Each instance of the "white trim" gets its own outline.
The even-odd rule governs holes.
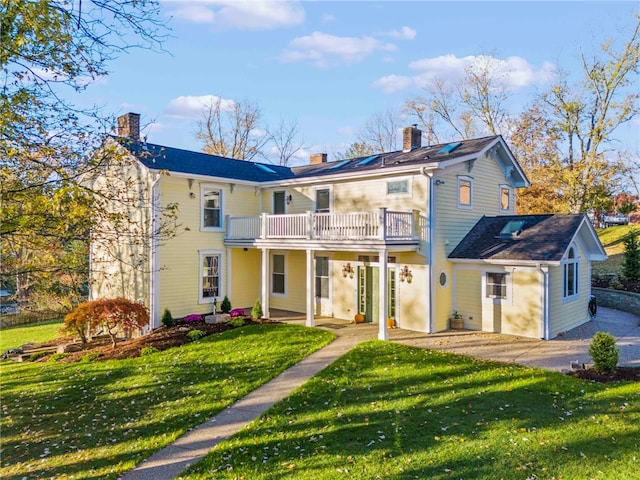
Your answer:
[[[270,253],[269,275],[270,281],[270,287],[269,292],[271,296],[284,298],[288,296],[287,280],[289,275],[287,270],[288,266],[288,252],[284,251],[272,250]],[[282,256],[284,261],[283,271],[284,281],[284,293],[274,292],[274,284],[273,280],[274,270],[274,256]]]
[[[198,304],[206,304],[213,303],[214,299],[217,301],[224,298],[225,294],[225,283],[224,272],[225,258],[224,251],[217,249],[202,249],[198,251],[199,257],[198,276]],[[203,297],[202,293],[203,289],[203,261],[205,256],[215,256],[219,256],[218,263],[218,276],[219,280],[218,287],[218,294],[214,297]]]
[[[224,232],[224,221],[225,217],[224,212],[224,198],[223,187],[219,185],[209,184],[202,183],[204,184],[200,184],[200,230],[206,232]],[[220,212],[219,219],[220,227],[209,227],[204,225],[204,209],[205,195],[210,192],[218,192],[219,196],[219,210]]]
[[[437,283],[438,284],[440,288],[445,289],[449,284],[449,277],[446,271],[447,270],[441,269],[438,274],[438,278]],[[442,275],[445,275],[445,281],[443,285],[440,280],[440,279]]]
[[[457,175],[457,208],[462,209],[468,210],[473,208],[473,178],[469,176],[465,175]],[[461,182],[468,182],[470,191],[469,192],[469,204],[461,203],[461,196],[460,194]]]

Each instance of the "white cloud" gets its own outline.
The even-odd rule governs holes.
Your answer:
[[[164,113],[168,116],[179,119],[194,120],[201,119],[203,115],[204,110],[216,102],[220,101],[221,110],[226,111],[233,109],[235,102],[230,99],[223,99],[217,96],[211,95],[204,95],[202,96],[181,96],[171,100],[164,109]]]
[[[308,60],[320,67],[327,67],[342,63],[352,64],[360,62],[376,51],[392,51],[396,48],[393,44],[382,42],[370,36],[356,37],[341,37],[316,31],[310,35],[296,38],[289,43],[290,49],[284,52],[281,57],[282,61],[288,62]]]
[[[301,24],[305,17],[305,12],[298,1],[228,0],[206,0],[199,2],[179,2],[177,6],[169,12],[176,17],[195,23],[211,23],[227,28],[234,28],[250,30],[258,30],[271,29]]]
[[[346,126],[339,128],[337,131],[338,135],[345,136],[352,136],[356,134],[356,130],[354,127],[350,126]]]
[[[324,23],[329,23],[335,21],[336,19],[333,15],[326,13],[322,15],[321,21]]]
[[[411,62],[408,66],[410,70],[416,71],[415,75],[387,75],[373,82],[373,86],[378,88],[386,93],[390,93],[410,88],[420,88],[432,85],[436,80],[451,84],[461,81],[468,69],[478,69],[488,65],[495,70],[495,74],[504,87],[510,90],[517,90],[532,85],[538,85],[548,83],[553,79],[556,73],[555,66],[548,62],[544,62],[539,68],[532,65],[524,58],[515,56],[502,59],[486,56],[475,56],[457,57],[452,54],[423,59]]]
[[[400,30],[395,30],[388,32],[382,34],[392,38],[406,40],[411,40],[415,38],[417,31],[407,26],[403,26]]]

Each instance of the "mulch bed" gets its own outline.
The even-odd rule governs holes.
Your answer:
[[[640,281],[633,281],[620,277],[613,277],[608,275],[592,276],[592,286],[599,288],[608,288],[636,293],[640,293]]]
[[[578,370],[573,371],[567,374],[573,377],[598,382],[605,383],[617,381],[640,381],[640,367],[618,367],[613,373],[599,373],[592,369],[591,368]]]

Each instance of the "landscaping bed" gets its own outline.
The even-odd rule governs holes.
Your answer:
[[[614,372],[608,373],[600,373],[591,368],[576,370],[569,373],[569,375],[573,377],[602,383],[606,383],[618,381],[640,381],[640,367],[618,367]]]

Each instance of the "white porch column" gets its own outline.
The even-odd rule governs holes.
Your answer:
[[[315,276],[314,253],[312,249],[307,249],[306,252],[306,304],[306,326],[311,327],[315,326],[314,319],[314,311],[315,289]]]
[[[269,269],[269,248],[261,248],[261,296],[260,300],[262,305],[263,315],[266,319],[270,317],[269,308],[269,295],[270,285],[269,278],[270,280]]]
[[[387,251],[382,249],[379,253],[379,331],[378,338],[381,340],[388,340],[387,322],[386,322],[388,310],[388,272]]]

